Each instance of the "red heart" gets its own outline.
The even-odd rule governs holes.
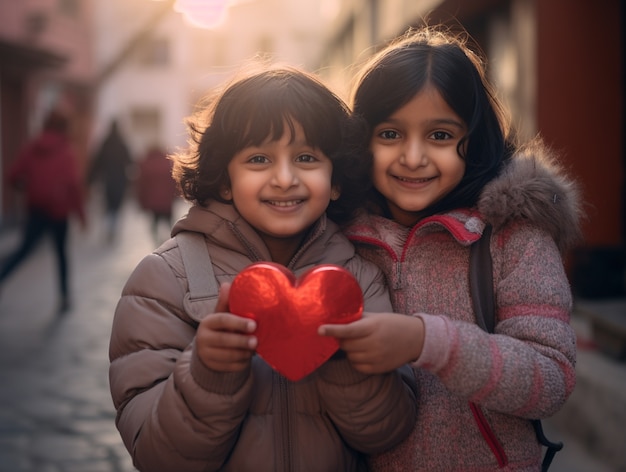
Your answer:
[[[252,264],[238,274],[230,287],[229,308],[232,313],[253,319],[257,322],[256,335],[258,339],[257,353],[273,368],[292,381],[297,381],[314,371],[339,349],[336,338],[319,336],[316,331],[321,324],[350,322],[360,318],[363,310],[363,298],[361,288],[351,273],[338,266],[328,264],[317,266],[306,272],[297,280],[293,273],[281,265],[269,262]]]

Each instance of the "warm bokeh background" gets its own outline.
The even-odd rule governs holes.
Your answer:
[[[72,138],[85,173],[112,120],[116,119],[137,163],[154,145],[171,152],[187,144],[185,121],[202,97],[250,61],[265,60],[294,64],[315,72],[347,101],[355,66],[388,41],[413,27],[441,22],[455,28],[464,27],[487,57],[489,74],[511,111],[513,120],[524,139],[539,135],[560,153],[565,168],[580,182],[588,216],[583,225],[585,241],[567,256],[566,265],[577,301],[626,301],[626,222],[624,92],[624,4],[623,0],[287,0],[0,0],[0,262],[8,251],[25,216],[21,193],[7,186],[3,178],[18,149],[39,131],[43,118],[52,107],[68,112],[72,121]],[[622,448],[612,457],[611,444],[625,444],[626,389],[604,388],[604,380],[625,379],[623,361],[600,382],[582,351],[579,378],[580,405],[614,405],[602,415],[594,410],[578,429],[586,450],[608,463],[609,470],[626,470],[626,456]],[[92,287],[100,277],[114,277],[116,291],[137,258],[151,247],[149,237],[135,241],[139,212],[131,191],[124,214],[127,222],[122,231],[129,239],[123,253],[94,252],[94,239],[86,238],[73,247],[74,285],[85,287],[98,311],[100,325],[106,332],[118,292],[110,289],[101,297]],[[45,349],[30,333],[43,333],[39,324],[47,315],[27,305],[51,296],[53,290],[35,277],[50,279],[53,270],[46,265],[42,270],[27,267],[0,291],[0,355]],[[599,308],[595,320],[611,312],[606,330],[616,352],[626,352],[626,303],[612,311]],[[28,450],[28,433],[23,440],[13,434],[0,407],[0,449]],[[103,225],[98,188],[86,184],[93,238]],[[9,357],[0,363],[5,389],[0,394],[9,395],[3,376],[14,367]],[[77,301],[76,316],[97,316],[83,311],[88,298]],[[101,350],[98,369],[106,369],[106,353]],[[104,441],[118,446],[119,438],[113,434]],[[184,202],[177,202],[178,213],[186,211]],[[34,470],[56,470],[36,464]],[[117,271],[97,273],[112,265]],[[621,428],[612,431],[611,420]],[[27,424],[20,419],[18,429]]]

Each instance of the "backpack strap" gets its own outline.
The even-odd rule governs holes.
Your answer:
[[[493,279],[492,260],[490,250],[490,241],[492,230],[491,225],[487,225],[484,229],[481,238],[470,246],[469,280],[470,292],[475,315],[479,326],[486,332],[493,333],[495,328],[495,305],[493,287]]]
[[[183,303],[186,311],[194,320],[199,321],[207,314],[212,313],[217,303],[219,288],[214,272],[204,235],[197,232],[184,231],[175,236],[180,249],[184,268],[187,276],[189,291],[185,296]]]
[[[488,224],[484,230],[481,238],[470,247],[469,281],[472,302],[477,322],[481,328],[489,333],[493,333],[495,328],[495,303],[493,287],[493,270],[490,249],[490,243],[492,227]],[[545,436],[540,419],[535,419],[531,421],[539,443],[547,448],[542,464],[542,472],[547,472],[556,453],[564,447],[562,442],[553,443]]]

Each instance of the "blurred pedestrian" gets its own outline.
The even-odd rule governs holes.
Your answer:
[[[25,192],[27,211],[27,218],[20,245],[8,258],[0,272],[0,282],[4,281],[35,249],[43,236],[47,234],[52,238],[57,262],[60,299],[59,312],[65,312],[70,309],[69,272],[66,248],[70,215],[74,213],[79,217],[82,227],[86,228],[83,191],[76,156],[69,142],[68,133],[69,122],[65,115],[53,110],[45,120],[41,133],[23,148],[10,168],[7,176],[9,184]]]
[[[138,175],[136,185],[137,198],[140,205],[151,217],[151,232],[156,245],[166,238],[159,238],[160,222],[166,227],[168,237],[172,221],[173,204],[177,195],[177,185],[172,176],[172,163],[168,158],[164,150],[160,147],[155,145],[150,148],[139,164]]]
[[[119,214],[129,183],[129,176],[133,162],[129,148],[125,141],[119,128],[118,122],[114,118],[111,122],[108,134],[103,141],[97,151],[91,165],[88,176],[89,185],[99,180],[103,186],[105,200],[107,241],[112,244],[116,236]]]

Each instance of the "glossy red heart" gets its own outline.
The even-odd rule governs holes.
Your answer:
[[[254,319],[257,323],[256,335],[258,339],[257,353],[273,368],[292,381],[297,381],[314,371],[333,355],[339,347],[335,338],[319,336],[316,329],[322,324],[351,322],[360,318],[363,310],[363,297],[361,289],[353,275],[341,267],[327,264],[314,267],[297,279],[293,273],[281,265],[267,262],[250,265],[236,276],[230,289],[229,306],[232,313]]]

